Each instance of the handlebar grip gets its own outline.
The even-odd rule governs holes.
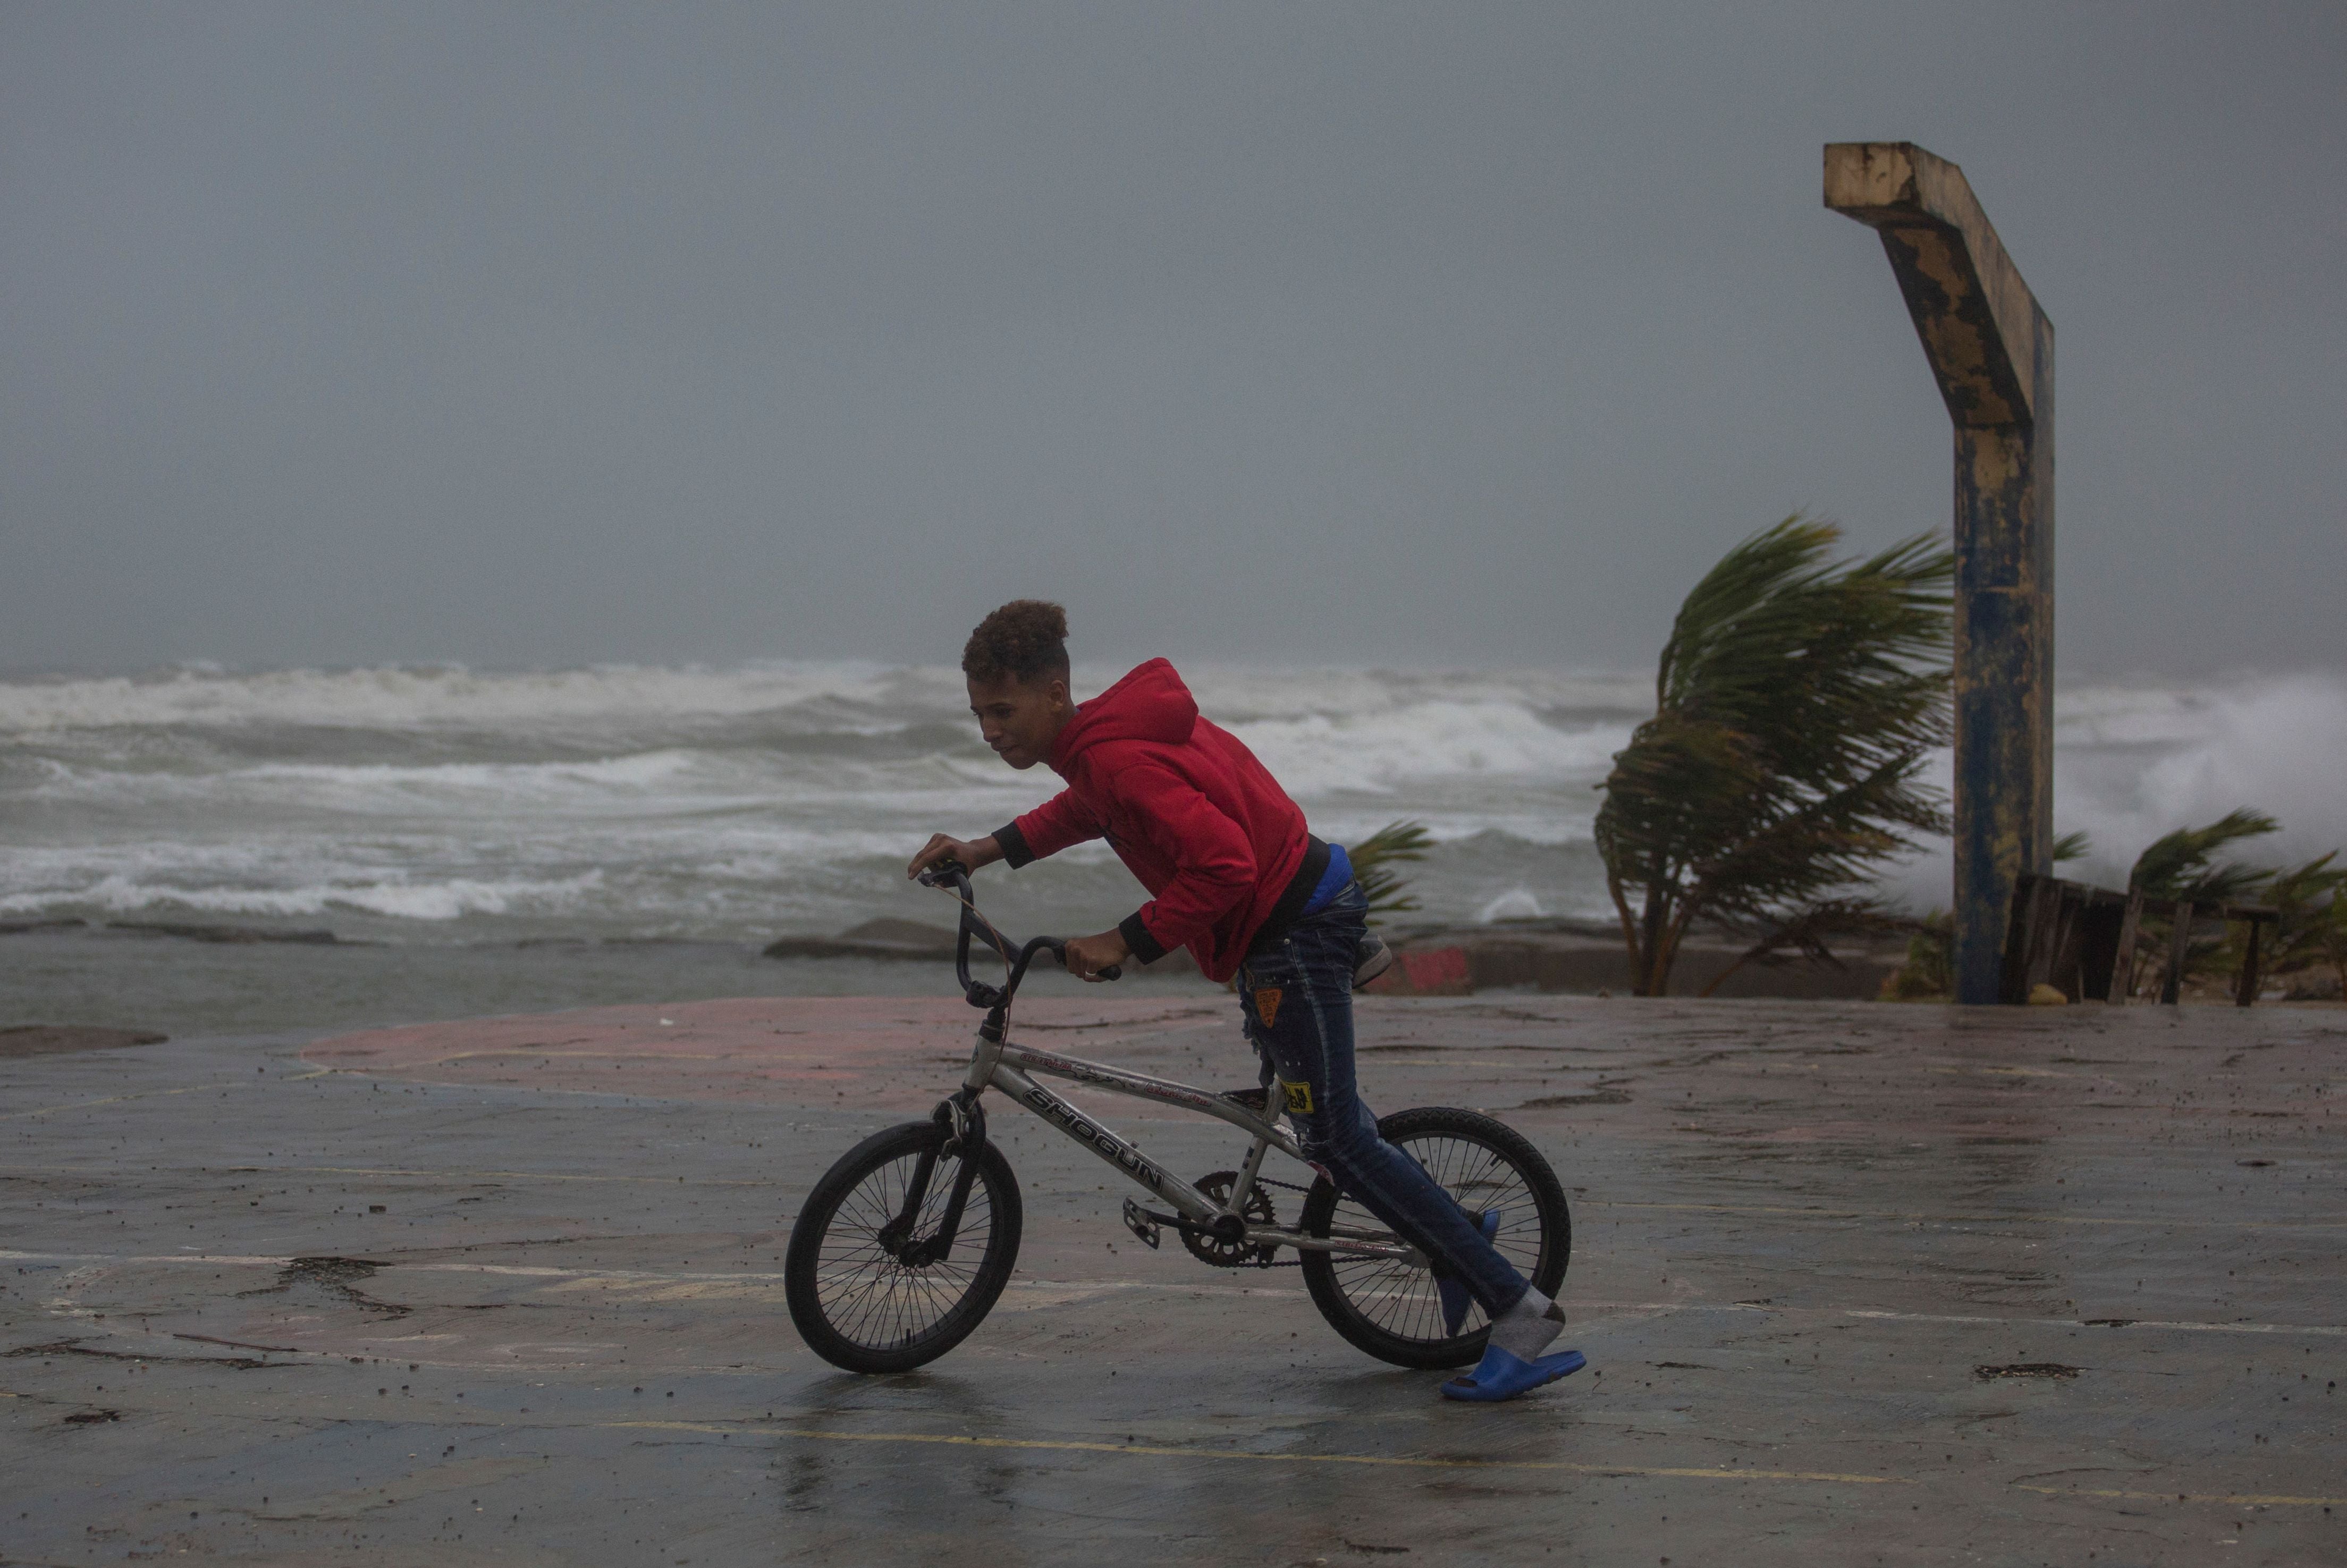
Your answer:
[[[922,886],[934,888],[943,883],[948,883],[958,877],[966,877],[969,872],[961,864],[950,858],[938,863],[918,875],[917,880]]]
[[[1067,969],[1066,938],[1043,938],[1040,939],[1049,951],[1052,953],[1063,970]],[[1122,968],[1116,964],[1105,967],[1084,978],[1090,980],[1112,981],[1122,978]]]

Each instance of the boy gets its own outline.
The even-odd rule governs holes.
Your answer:
[[[1065,614],[1058,604],[1020,600],[996,610],[972,632],[962,659],[970,701],[987,743],[1014,769],[1047,764],[1070,787],[1041,806],[974,843],[936,834],[908,866],[908,876],[949,858],[974,870],[1000,860],[1015,868],[1090,837],[1106,837],[1153,897],[1113,929],[1067,943],[1067,967],[1086,978],[1133,957],[1148,963],[1184,945],[1216,982],[1237,977],[1247,1033],[1276,1071],[1304,1147],[1340,1186],[1436,1264],[1447,1327],[1455,1333],[1472,1300],[1492,1319],[1488,1350],[1475,1369],[1441,1386],[1447,1398],[1506,1400],[1581,1368],[1578,1353],[1542,1355],[1564,1324],[1563,1309],[1527,1283],[1421,1166],[1381,1139],[1355,1087],[1350,994],[1357,976],[1376,973],[1383,946],[1366,934],[1367,904],[1342,849],[1311,836],[1300,811],[1240,742],[1203,717],[1170,663],[1153,659],[1082,705],[1070,696]]]

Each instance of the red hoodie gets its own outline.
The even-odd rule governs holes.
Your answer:
[[[1070,787],[994,835],[1013,868],[1092,837],[1104,837],[1153,897],[1119,927],[1137,957],[1148,963],[1175,947],[1188,946],[1209,979],[1222,982],[1236,972],[1251,940],[1295,881],[1311,845],[1304,815],[1241,742],[1200,715],[1194,700],[1168,661],[1155,658],[1079,707],[1054,743],[1048,764]]]

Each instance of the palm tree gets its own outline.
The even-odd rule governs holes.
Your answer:
[[[1946,909],[1933,909],[1913,925],[1903,964],[1885,978],[1879,999],[1898,1001],[1944,1001],[1952,999],[1953,990],[1952,951],[1952,917]]]
[[[2242,806],[2209,825],[2175,829],[2143,850],[2130,873],[2129,887],[2141,893],[2156,914],[2147,914],[2139,930],[2142,948],[2161,957],[2163,968],[2174,926],[2166,910],[2178,901],[2226,903],[2243,899],[2263,888],[2274,876],[2272,869],[2215,857],[2228,845],[2277,832],[2279,822],[2265,813]],[[2179,979],[2229,966],[2224,938],[2212,938],[2189,944]],[[2139,969],[2148,979],[2152,966]]]
[[[1403,893],[1407,882],[1393,867],[1397,863],[1420,861],[1432,841],[1430,832],[1419,822],[1405,820],[1393,822],[1346,849],[1357,881],[1367,897],[1372,924],[1382,914],[1407,912],[1420,907],[1416,897]]]
[[[1927,753],[1950,740],[1951,553],[1930,535],[1910,539],[1861,562],[1829,563],[1839,528],[1796,515],[1736,546],[1685,600],[1658,662],[1656,712],[1615,757],[1594,831],[1641,995],[1665,995],[1682,940],[1698,917],[1757,936],[1756,957],[1818,935],[1824,925],[1879,925],[1882,912],[1865,890],[1882,860],[1914,846],[1918,835],[1949,831],[1941,796],[1920,778]]]
[[[2284,904],[2285,952],[2303,952],[2308,968],[2316,963],[2328,963],[2339,981],[2342,998],[2347,998],[2347,871],[2331,873],[2339,879],[2333,882],[2330,897],[2319,906],[2309,906],[2305,915],[2302,946],[2293,950],[2287,942],[2291,910]],[[2332,856],[2327,856],[2301,869],[2301,873],[2324,866]]]
[[[2274,875],[2270,869],[2213,860],[2217,852],[2229,844],[2278,832],[2278,820],[2263,813],[2244,806],[2205,826],[2180,828],[2154,842],[2142,852],[2130,874],[2130,887],[2142,891],[2148,900],[2234,901],[2259,888]]]
[[[2347,867],[2333,865],[2340,852],[2335,849],[2301,866],[2275,873],[2264,886],[2263,898],[2279,911],[2279,920],[2265,969],[2277,976],[2321,966],[2332,967],[2339,974],[2343,995],[2347,995]]]

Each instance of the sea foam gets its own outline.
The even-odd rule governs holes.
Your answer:
[[[2347,845],[2347,791],[2339,782],[2347,772],[2347,675],[2314,672],[2197,682],[2110,682],[2065,688],[2055,702],[2055,831],[2086,833],[2090,850],[2065,874],[2112,886],[2124,886],[2135,859],[2152,841],[2178,828],[2209,823],[2239,806],[2262,810],[2280,819],[2280,832],[2234,846],[2231,856],[2252,864],[2288,865]],[[1885,883],[1903,903],[1922,909],[1947,904],[1953,868],[1944,841],[1891,871]],[[1945,753],[1935,759],[1932,777],[1944,790],[1952,773]]]
[[[780,929],[835,930],[876,913],[938,917],[928,904],[907,904],[900,865],[931,830],[978,835],[1046,798],[1059,782],[1046,770],[1008,771],[979,740],[958,671],[833,663],[480,673],[454,668],[166,673],[0,683],[0,914],[105,917],[179,910],[318,920],[389,939],[425,928],[499,935],[688,935],[750,940]],[[1598,913],[1609,907],[1589,833],[1611,758],[1651,710],[1651,679],[1616,671],[1238,669],[1204,665],[1184,670],[1204,712],[1245,741],[1305,807],[1317,832],[1344,842],[1405,817],[1427,824],[1437,845],[1408,875],[1430,917]],[[2272,861],[2347,844],[2347,679],[2312,674],[2199,682],[2106,682],[2066,686],[2057,697],[2056,826],[2087,830],[2096,849],[2081,873],[2113,882],[2153,836],[2246,804],[2280,815],[2286,832],[2252,849]],[[1106,845],[1092,845],[994,888],[1112,919],[1139,897]],[[1946,848],[1938,845],[1891,872],[1887,886],[1919,908],[1947,901]],[[1123,671],[1081,666],[1078,691],[1098,691]]]

